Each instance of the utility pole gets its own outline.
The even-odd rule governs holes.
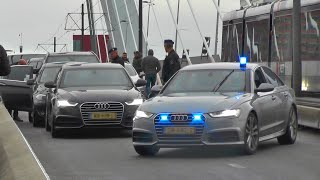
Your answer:
[[[293,16],[292,22],[293,28],[292,26],[293,32],[293,37],[292,35],[293,41],[293,65],[292,82],[292,86],[297,96],[301,96],[302,78],[302,74],[301,55],[301,0],[292,0],[293,2],[293,13],[292,18]]]
[[[143,0],[139,0],[139,51],[142,55],[143,53]]]
[[[56,45],[57,47],[56,37],[54,37],[54,44],[53,42],[54,48],[54,52],[56,52]]]
[[[82,4],[82,10],[81,15],[82,19],[82,23],[81,27],[82,25],[81,30],[81,51],[84,51],[84,29],[85,31],[84,22],[84,14],[85,16],[84,11],[84,4]]]
[[[180,0],[178,0],[178,4],[177,15],[177,23],[179,26],[179,22],[180,8]],[[176,30],[175,43],[175,50],[177,51],[178,37],[178,29]]]
[[[215,45],[215,49],[214,54],[217,55],[217,50],[218,42],[219,28],[219,11],[217,11],[216,26],[216,30]],[[218,7],[220,7],[220,0],[218,0]]]
[[[149,37],[149,32],[150,18],[150,14],[151,4],[152,4],[151,0],[150,0],[149,4],[148,13],[148,18],[147,22],[148,20],[147,25],[147,39],[146,43],[147,41],[146,48],[146,52],[148,52]]]

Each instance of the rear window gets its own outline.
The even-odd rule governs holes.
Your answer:
[[[80,62],[95,63],[99,63],[99,61],[96,56],[92,55],[60,55],[58,56],[49,56],[46,62],[46,63],[63,62]]]

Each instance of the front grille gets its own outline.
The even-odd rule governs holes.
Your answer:
[[[121,124],[123,117],[124,111],[124,107],[122,103],[116,102],[92,102],[88,103],[85,103],[80,106],[82,118],[83,120],[85,125],[114,125]],[[111,113],[115,113],[117,114],[116,119],[112,119],[108,120],[107,119],[95,120],[91,119],[90,114],[93,113],[97,113],[95,112],[99,112],[103,113],[106,112]],[[96,105],[101,103],[106,104],[108,104],[108,106],[104,106],[101,108],[95,108],[97,107]]]
[[[202,135],[203,135],[205,118],[202,116],[203,121],[198,123],[193,122],[193,115],[191,114],[169,114],[168,117],[168,122],[162,122],[160,121],[161,115],[157,115],[154,120],[157,136],[159,140],[159,144],[168,144],[172,143],[177,144],[200,144]],[[190,127],[195,128],[195,134],[189,135],[168,135],[164,133],[166,127]]]

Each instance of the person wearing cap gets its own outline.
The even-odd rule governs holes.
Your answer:
[[[140,52],[139,51],[135,51],[134,53],[134,57],[132,65],[135,69],[139,75],[140,75],[140,74],[142,71],[141,62],[142,64],[142,56]]]
[[[163,65],[162,73],[162,77],[164,84],[178,71],[181,69],[181,65],[179,59],[180,59],[178,54],[177,54],[173,48],[174,42],[171,40],[165,40],[164,43],[164,47],[167,54],[168,52],[168,54],[165,59]]]
[[[159,60],[155,57],[154,56],[154,52],[151,48],[148,52],[148,56],[143,59],[141,65],[142,67],[142,71],[145,73],[147,82],[146,89],[147,98],[149,96],[151,89],[155,84],[156,83],[157,73],[159,73],[161,69],[161,66]]]
[[[124,67],[125,66],[124,63],[123,59],[120,57],[119,57],[117,48],[112,48],[109,52],[109,53],[111,56],[111,62],[114,63],[120,64]]]
[[[125,63],[130,63],[129,58],[128,60],[127,54],[128,53],[124,52],[123,51],[122,58]]]

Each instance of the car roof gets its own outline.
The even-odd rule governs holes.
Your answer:
[[[109,63],[94,63],[78,62],[73,62],[71,63],[66,63],[63,67],[63,69],[67,70],[70,69],[87,69],[94,68],[92,69],[102,68],[119,69],[123,69],[123,66],[119,64]]]
[[[187,66],[182,69],[182,71],[197,70],[202,70],[219,69],[231,69],[240,70],[241,68],[239,63],[223,62],[222,63],[218,62],[216,63],[208,63],[193,65]],[[246,66],[246,69],[250,69],[253,70],[260,66],[260,65],[252,63],[248,63]]]
[[[55,62],[51,63],[47,63],[42,66],[46,67],[61,67],[66,64],[68,63],[66,62]]]
[[[62,56],[71,55],[69,56],[76,55],[94,55],[93,52],[64,52],[62,53],[48,53],[48,56],[52,57],[53,56]]]
[[[43,53],[11,53],[13,54],[8,54],[8,56],[20,56],[23,55],[21,56],[26,55],[45,55],[43,56],[47,55]]]
[[[43,61],[45,59],[43,58],[32,58],[28,61],[30,62],[39,61]]]

